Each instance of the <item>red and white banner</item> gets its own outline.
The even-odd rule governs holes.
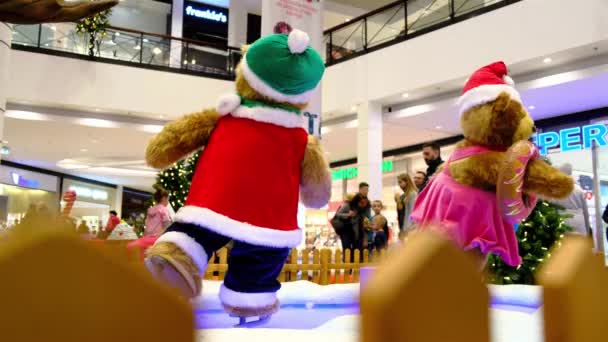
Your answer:
[[[262,0],[262,36],[274,33],[288,33],[293,29],[299,29],[309,34],[311,41],[311,46],[324,57],[323,30],[323,0]],[[308,107],[305,109],[303,114],[308,118],[308,128],[309,133],[321,138],[321,86],[320,84]]]

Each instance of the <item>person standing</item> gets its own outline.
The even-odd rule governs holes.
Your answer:
[[[581,187],[574,181],[574,189],[568,197],[560,200],[552,200],[551,202],[564,208],[566,213],[572,217],[566,219],[566,224],[567,224],[575,229],[570,233],[580,235],[587,236],[591,235],[591,227],[589,219],[589,213],[585,193]],[[568,163],[561,166],[559,170],[572,177],[572,165]]]
[[[429,181],[443,163],[444,162],[441,157],[440,145],[434,142],[430,143],[423,144],[423,157],[428,167],[427,167],[425,183],[422,187],[423,189],[427,185]]]
[[[417,171],[414,176],[414,183],[419,193],[422,190],[425,184],[427,176],[425,172],[421,171]]]
[[[397,206],[397,212],[400,234],[400,239],[403,239],[407,233],[409,228],[412,224],[410,218],[417,196],[417,189],[413,181],[409,175],[405,173],[398,175],[398,182],[400,189],[404,192],[401,194],[396,194],[395,199]]]
[[[153,197],[156,204],[148,209],[145,224],[144,236],[128,244],[127,248],[131,249],[135,248],[139,248],[142,258],[146,249],[154,244],[158,238],[166,229],[173,222],[168,197],[169,199],[169,193],[163,188],[159,186],[155,186],[156,190]]]
[[[372,204],[372,209],[374,213],[374,216],[372,220],[372,223],[374,235],[373,240],[373,244],[371,249],[376,249],[378,250],[387,248],[389,237],[389,231],[388,222],[385,216],[381,213],[383,208],[383,204],[380,200],[375,200]]]
[[[110,216],[106,225],[105,230],[108,235],[113,231],[116,226],[120,224],[120,218],[119,218],[117,213],[114,209],[109,212]]]
[[[370,221],[367,216],[366,212],[370,210],[370,204],[368,198],[360,194],[356,194],[351,200],[343,205],[336,214],[336,218],[340,220],[343,224],[339,234],[343,250],[347,249],[351,250],[351,260],[348,262],[352,262],[354,255],[354,250],[362,250],[364,244],[363,242],[366,237],[365,231],[366,225],[370,225]]]

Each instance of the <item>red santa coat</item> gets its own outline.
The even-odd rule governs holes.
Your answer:
[[[301,165],[307,144],[308,134],[303,128],[303,121],[301,115],[274,108],[241,106],[219,119],[215,128],[198,162],[185,206],[176,215],[176,221],[195,224],[236,240],[257,245],[276,247],[295,247],[300,243],[302,235],[297,223],[297,215],[301,174]]]

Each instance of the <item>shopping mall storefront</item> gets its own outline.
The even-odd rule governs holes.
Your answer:
[[[536,124],[539,131],[537,135],[541,149],[552,164],[557,167],[567,163],[573,165],[573,176],[586,193],[590,219],[596,245],[601,241],[606,242],[604,225],[600,217],[608,202],[608,109],[600,109],[582,113],[576,113],[543,120],[537,120]],[[341,164],[339,167],[332,168],[333,178],[331,203],[323,210],[306,210],[304,216],[306,242],[300,247],[339,247],[339,241],[328,222],[342,203],[345,195],[358,192],[358,184],[356,164]],[[394,231],[398,225],[394,197],[400,190],[397,183],[397,176],[402,173],[407,173],[413,176],[416,171],[425,171],[427,167],[422,156],[422,144],[403,148],[385,153],[383,168],[383,179],[382,200],[385,207],[383,214],[387,217],[390,226]],[[440,140],[442,160],[447,160],[455,149],[458,137]]]
[[[116,186],[102,183],[83,180],[77,180],[69,178],[64,178],[62,185],[62,193],[69,191],[75,191],[77,195],[77,199],[70,214],[79,221],[84,220],[91,231],[97,231],[105,226],[108,220],[110,210],[116,210],[115,206],[116,202],[117,191]]]
[[[12,226],[20,222],[28,210],[32,205],[43,205],[47,207],[51,210],[58,210],[59,204],[59,186],[60,178],[56,176],[3,165],[0,165],[0,229]]]

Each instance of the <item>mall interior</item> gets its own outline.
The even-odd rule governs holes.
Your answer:
[[[400,243],[396,196],[402,193],[397,176],[428,171],[422,148],[431,142],[440,146],[441,159],[447,161],[463,138],[457,100],[474,70],[495,61],[504,61],[524,106],[537,125],[534,140],[544,158],[557,167],[571,165],[574,182],[583,190],[588,219],[588,237],[595,252],[603,253],[608,244],[603,213],[608,204],[608,3],[604,0],[559,1],[543,0],[323,0],[319,1],[223,0],[121,0],[109,13],[103,32],[96,36],[80,30],[77,22],[26,24],[0,23],[0,235],[9,232],[25,218],[33,206],[43,205],[58,213],[66,204],[63,196],[68,190],[77,193],[71,214],[76,225],[86,224],[92,239],[101,238],[113,211],[140,236],[145,230],[146,215],[153,202],[154,186],[162,172],[145,164],[146,144],[171,121],[204,108],[214,108],[221,95],[234,92],[234,79],[243,53],[241,48],[268,34],[273,7],[317,6],[315,27],[307,29],[312,45],[325,61],[325,73],[306,114],[307,133],[318,136],[332,172],[331,202],[319,209],[300,208],[298,219],[303,237],[297,249],[307,253],[325,249],[341,250],[343,246],[330,222],[349,196],[358,193],[361,182],[369,184],[369,201],[382,200],[392,245]]]

